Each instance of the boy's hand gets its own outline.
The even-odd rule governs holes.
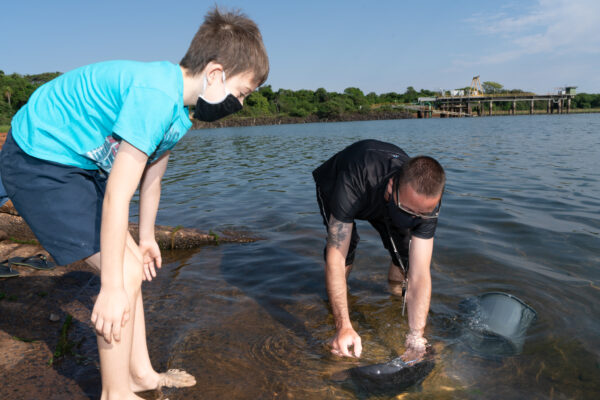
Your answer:
[[[331,352],[335,355],[339,356],[354,357],[359,358],[362,351],[361,338],[352,327],[339,329],[331,342],[332,349]],[[352,346],[354,351],[354,356],[351,354],[349,347]]]
[[[113,338],[118,343],[121,338],[121,328],[124,327],[130,318],[130,310],[127,295],[124,289],[101,289],[92,312],[91,320],[98,335],[103,336],[106,343],[110,344]]]
[[[161,268],[162,264],[162,261],[160,249],[156,241],[154,240],[140,240],[139,248],[143,258],[143,279],[149,281],[156,276],[156,268]]]

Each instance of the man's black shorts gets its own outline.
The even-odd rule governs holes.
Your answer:
[[[388,231],[383,221],[370,221],[369,222],[379,233],[383,244],[390,254],[393,264],[397,266],[401,265],[396,256],[390,238],[390,232],[400,256],[401,261],[405,268],[408,268],[408,253],[411,235],[408,229],[403,233],[397,229],[392,228]],[[357,233],[356,223],[353,223],[352,234],[345,265],[353,265],[356,249],[361,237]],[[316,196],[323,222],[328,232],[328,223],[331,214],[326,206],[327,203],[318,185],[316,188]],[[326,262],[326,246],[324,252],[324,258]]]

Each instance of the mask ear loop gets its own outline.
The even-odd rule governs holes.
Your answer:
[[[403,317],[405,313],[406,299],[406,293],[408,286],[408,268],[404,264],[393,239],[389,225],[388,217],[386,218],[385,223],[388,234],[392,248],[400,267],[401,267],[404,274],[404,283],[402,286],[402,296],[403,300],[402,313]],[[399,202],[398,200],[399,188],[399,177],[397,173],[393,178],[392,197],[393,203],[397,206]],[[393,196],[394,192],[396,195],[396,199],[394,200]]]
[[[222,79],[225,95],[226,98],[230,93],[226,85],[226,75],[224,69],[222,72]]]
[[[226,77],[224,69],[222,72],[222,78],[223,86],[225,94],[222,100],[214,102],[206,100],[204,97],[206,89],[207,89],[208,82],[206,74],[204,75],[203,80],[203,86],[202,93],[198,97],[203,98],[206,102],[210,104],[214,104],[221,103],[230,93],[226,85]]]
[[[203,79],[203,84],[202,93],[198,96],[200,97],[204,96],[205,92],[206,92],[207,84],[207,79],[206,74],[204,74]]]

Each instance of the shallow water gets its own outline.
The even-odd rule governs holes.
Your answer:
[[[255,243],[212,246],[193,252],[164,253],[168,261],[158,280],[145,287],[150,352],[157,365],[186,369],[196,375],[199,385],[189,390],[168,392],[171,399],[253,399],[272,398],[315,399],[390,398],[362,392],[344,380],[341,371],[355,365],[387,361],[402,353],[407,323],[401,316],[401,302],[388,293],[386,279],[389,258],[376,233],[367,223],[359,223],[360,242],[354,268],[349,280],[351,318],[364,343],[362,360],[340,360],[330,355],[326,344],[335,332],[325,293],[322,256],[325,235],[315,198],[311,171],[334,153],[358,139],[374,138],[399,144],[409,155],[426,154],[434,156],[446,167],[448,182],[436,238],[432,267],[433,293],[426,335],[437,351],[437,367],[420,386],[408,389],[402,398],[599,398],[600,383],[600,114],[409,120],[295,125],[192,131],[174,150],[165,178],[158,223],[217,230],[232,229],[250,231],[264,239]],[[456,316],[460,300],[491,290],[514,294],[537,310],[538,319],[529,330],[521,355],[500,359],[484,359],[467,351],[457,336]]]

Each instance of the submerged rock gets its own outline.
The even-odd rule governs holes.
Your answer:
[[[155,237],[158,244],[161,249],[190,249],[210,244],[229,243],[247,243],[254,242],[261,239],[245,232],[227,231],[217,233],[212,231],[204,232],[191,228],[165,226],[157,225],[155,228]],[[137,240],[139,235],[139,225],[130,223],[129,230],[133,237]]]
[[[417,362],[407,363],[403,362],[399,357],[389,362],[357,367],[352,368],[348,370],[349,375],[354,384],[361,390],[374,394],[380,394],[395,395],[400,393],[410,387],[422,382],[431,372],[435,368],[434,352],[432,347],[428,347],[427,352],[423,359]]]
[[[211,231],[205,232],[190,228],[165,226],[157,225],[155,228],[155,235],[157,243],[161,249],[193,249],[204,245],[224,243],[245,243],[254,242],[261,239],[246,232],[229,230],[220,232],[215,232]],[[37,240],[35,236],[31,230],[9,201],[8,203],[0,207],[0,232],[4,232],[4,235],[0,234],[0,241],[8,238],[17,243],[36,244]],[[139,225],[133,223],[129,225],[129,231],[136,241],[139,235]]]

